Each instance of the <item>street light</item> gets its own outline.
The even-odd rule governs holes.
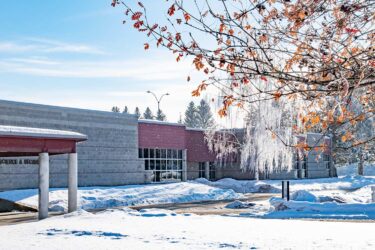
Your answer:
[[[171,94],[167,93],[163,94],[158,98],[154,92],[148,90],[147,93],[149,93],[153,95],[157,102],[158,108],[158,112],[160,112],[160,103],[164,96],[167,96]]]

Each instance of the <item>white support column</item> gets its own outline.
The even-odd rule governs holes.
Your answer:
[[[68,157],[68,211],[69,213],[73,212],[77,210],[77,199],[78,179],[78,160],[77,153],[70,153]]]
[[[210,173],[209,164],[210,166],[209,162],[205,162],[205,176],[207,180],[210,180]]]
[[[185,150],[187,149],[183,150],[183,155],[182,170],[182,181],[187,181],[187,150]]]
[[[39,156],[39,192],[38,213],[38,217],[40,220],[48,217],[49,194],[49,154],[47,153],[40,153]]]

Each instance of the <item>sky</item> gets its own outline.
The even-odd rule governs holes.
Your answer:
[[[156,114],[157,104],[154,98],[145,91],[150,90],[159,95],[167,92],[171,94],[165,97],[161,104],[161,108],[167,116],[168,121],[175,122],[185,110],[188,103],[192,100],[198,103],[200,99],[191,97],[191,92],[199,81],[193,77],[191,83],[186,81],[188,75],[195,75],[194,70],[189,60],[176,63],[175,56],[162,49],[143,50],[144,43],[153,43],[147,37],[131,28],[129,24],[122,25],[124,8],[110,6],[111,0],[71,0],[57,1],[35,0],[31,1],[21,0],[17,1],[0,1],[0,99],[110,111],[112,106],[118,106],[122,109],[126,105],[132,113],[137,106],[143,112],[148,105]],[[160,1],[147,0],[147,6],[154,11],[160,9]],[[164,18],[165,12],[157,11],[155,18]]]

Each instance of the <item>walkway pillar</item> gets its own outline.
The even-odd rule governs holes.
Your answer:
[[[183,150],[183,154],[182,169],[182,181],[187,181],[187,150],[185,150],[187,149]]]
[[[49,193],[49,154],[47,153],[40,153],[39,156],[39,187],[38,216],[39,220],[44,219],[48,217]]]
[[[210,169],[209,166],[210,168],[210,163],[209,162],[205,162],[205,176],[207,180],[210,180]]]
[[[77,199],[78,179],[78,160],[77,153],[70,153],[68,157],[68,214],[77,210]]]

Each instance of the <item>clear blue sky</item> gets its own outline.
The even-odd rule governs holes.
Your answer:
[[[146,42],[150,42],[147,37],[122,24],[124,8],[114,8],[110,6],[111,0],[69,0],[59,1],[35,0],[31,1],[21,0],[18,1],[0,1],[0,99],[13,100],[103,110],[108,110],[115,105],[123,107],[127,105],[132,112],[137,105],[143,111],[147,105],[156,111],[156,104],[152,97],[144,92],[151,90],[159,93],[170,92],[171,96],[165,98],[162,104],[162,108],[167,115],[169,121],[177,121],[179,113],[183,113],[188,102],[192,99],[189,94],[194,87],[193,83],[186,83],[186,76],[192,74],[193,69],[187,61],[177,64],[173,56],[164,50],[156,49],[145,52],[142,45]],[[149,1],[148,6],[153,9],[160,8],[160,1]],[[160,17],[165,14],[161,12]]]

